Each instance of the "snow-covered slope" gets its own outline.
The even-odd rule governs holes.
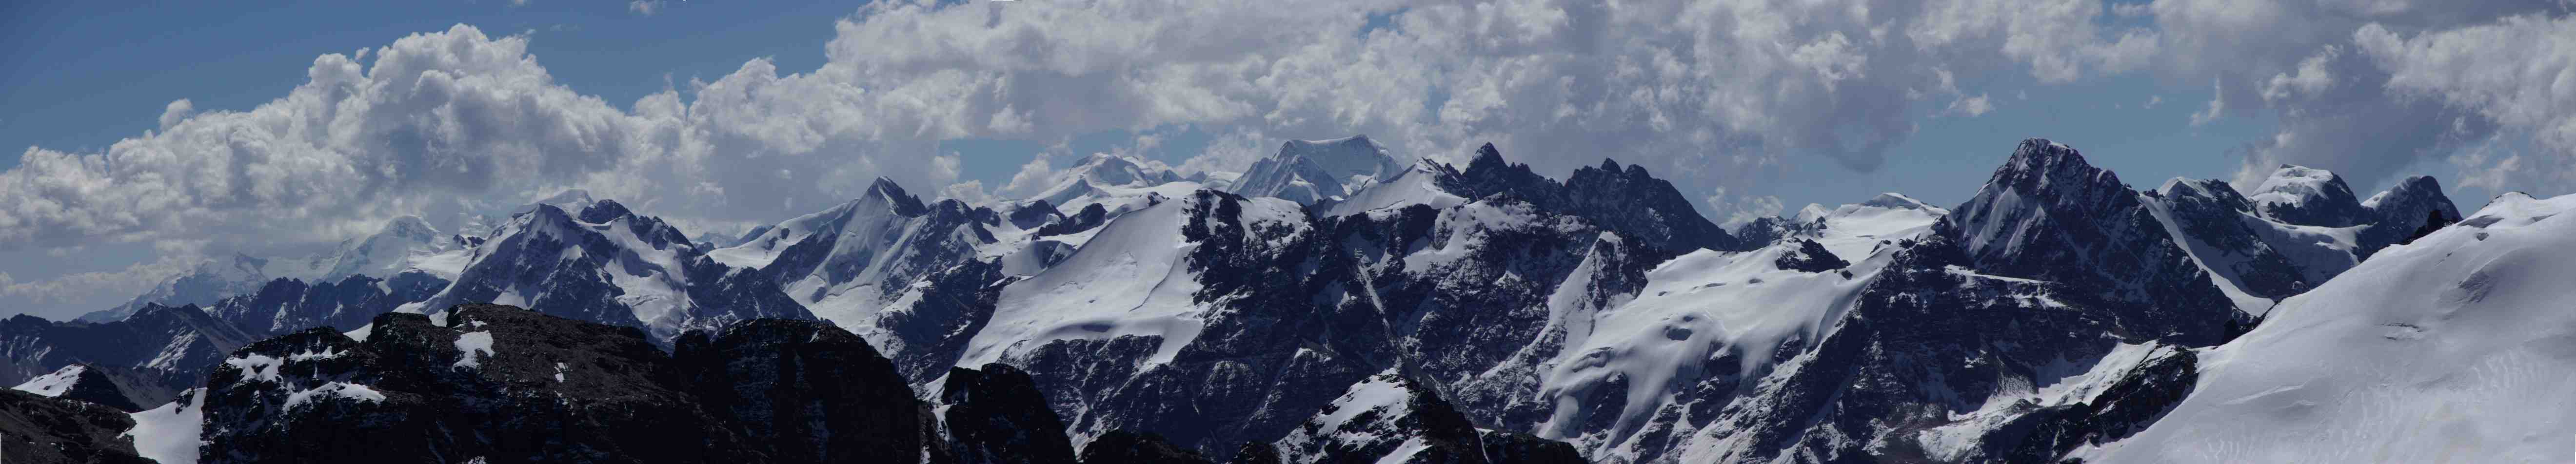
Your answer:
[[[89,366],[74,364],[64,367],[51,373],[33,378],[10,388],[49,397],[62,397],[85,379],[83,374],[96,375],[89,372]]]
[[[1232,185],[1231,192],[1253,197],[1277,197],[1304,204],[1339,199],[1406,170],[1365,134],[1345,138],[1326,140],[1292,140],[1284,142],[1277,153],[1258,162]]]
[[[202,445],[203,405],[206,399],[204,388],[194,388],[182,393],[176,400],[149,410],[135,412],[128,415],[136,424],[123,435],[132,440],[139,455],[163,464],[192,464],[198,461]]]
[[[2556,462],[2576,455],[2576,366],[2576,312],[2567,311],[2576,291],[2566,280],[2576,274],[2576,214],[2576,195],[2539,200],[2515,192],[2497,198],[2462,223],[2383,252],[2309,292],[2283,301],[2263,324],[2237,340],[2201,354],[2202,378],[2188,399],[2161,420],[2129,440],[2077,453],[2096,462]]]
[[[1920,239],[1946,211],[1889,193],[1860,204],[1845,205],[1815,217],[1809,232],[1752,252],[1697,251],[1664,262],[1646,274],[1646,285],[1623,304],[1589,310],[1563,305],[1550,330],[1563,336],[1565,349],[1540,364],[1540,402],[1553,406],[1545,420],[1532,428],[1539,436],[1572,441],[1597,461],[1647,461],[1666,454],[1675,434],[1686,434],[1734,397],[1736,385],[1772,370],[1778,350],[1793,350],[1818,337],[1850,308],[1858,294],[1889,261],[1894,241]],[[1802,269],[1788,263],[1826,256],[1849,265]]]
[[[979,257],[978,248],[997,243],[997,238],[977,216],[992,216],[992,211],[972,209],[953,199],[927,205],[890,180],[879,179],[862,197],[830,209],[781,222],[738,246],[715,250],[707,255],[727,265],[756,269],[817,316],[864,335],[877,312],[898,299],[921,277]]]
[[[1119,218],[1107,224],[1063,262],[1004,290],[990,324],[975,336],[959,365],[977,365],[1025,356],[1027,351],[1056,340],[1117,338],[1130,336],[1158,338],[1158,347],[1145,364],[1165,362],[1197,336],[1205,315],[1212,307],[1195,300],[1200,280],[1188,258],[1198,245],[1184,231],[1195,216],[1207,214],[1214,208],[1209,195],[1199,194],[1172,200]],[[1293,235],[1308,227],[1297,204],[1277,199],[1261,198],[1239,202],[1241,231],[1280,231]]]

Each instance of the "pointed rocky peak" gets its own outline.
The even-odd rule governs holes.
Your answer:
[[[2256,187],[2247,198],[2257,213],[2269,218],[2291,224],[2332,227],[2342,227],[2365,223],[2370,219],[2358,199],[2343,179],[2327,170],[2284,164]]]
[[[1623,170],[1615,162],[1606,160],[1599,169],[1587,168],[1577,169],[1562,185],[1566,208],[1609,229],[1640,238],[1649,244],[1675,254],[1701,249],[1722,250],[1749,250],[1723,229],[1699,214],[1695,205],[1668,181],[1653,177],[1644,168],[1632,165]]]
[[[896,214],[909,217],[922,215],[928,209],[919,198],[910,194],[898,184],[890,179],[881,177],[874,181],[867,191],[862,197],[862,201],[869,200],[875,200],[887,202]]]
[[[2090,193],[2127,192],[2127,188],[2109,171],[2091,166],[2078,150],[2068,145],[2043,139],[2034,138],[2022,141],[2004,165],[1995,171],[1984,190],[2008,189],[2027,194]]]
[[[2121,214],[2138,205],[2137,196],[2110,171],[2091,166],[2074,147],[2036,137],[2020,142],[2008,160],[1998,168],[1979,192],[1942,219],[1935,229],[1953,235],[1976,256],[2005,240],[2027,241],[2041,238],[2024,234],[2028,229],[2050,225],[2039,222],[2078,223]]]
[[[1508,162],[1491,142],[1480,145],[1463,174],[1476,178],[1493,178],[1514,171],[1525,173],[1529,172],[1527,166]]]

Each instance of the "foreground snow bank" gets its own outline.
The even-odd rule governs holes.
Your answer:
[[[2314,290],[2283,301],[2266,322],[2243,337],[2203,353],[2204,375],[2190,397],[2162,420],[2129,440],[2075,453],[2091,462],[2560,462],[2576,454],[2576,309],[2576,214],[2576,195],[2540,200],[2516,193],[2502,196],[2466,220],[2408,245],[2391,247]]]

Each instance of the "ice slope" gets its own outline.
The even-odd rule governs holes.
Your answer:
[[[2567,310],[2576,293],[2567,278],[2576,275],[2576,214],[2576,195],[2541,200],[2513,192],[2499,197],[2463,222],[2406,245],[2392,247],[2308,293],[2284,300],[2264,323],[2242,337],[2202,354],[2203,376],[2190,397],[2160,421],[2127,441],[2076,453],[2094,462],[2561,462],[2576,454],[2576,313]]]
[[[1164,363],[1196,337],[1211,306],[1194,300],[1201,281],[1187,259],[1198,244],[1187,239],[1183,232],[1203,197],[1189,194],[1121,217],[1107,224],[1063,262],[1005,288],[988,325],[971,339],[958,366],[977,366],[1009,359],[1055,340],[1104,339],[1128,336],[1160,336],[1159,347],[1146,363]],[[1305,228],[1304,213],[1296,203],[1265,197],[1244,202],[1241,215],[1245,230],[1274,226]]]

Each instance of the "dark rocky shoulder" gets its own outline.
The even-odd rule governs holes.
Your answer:
[[[43,396],[14,390],[0,389],[0,457],[11,463],[87,463],[144,464],[154,462],[137,455],[131,440],[120,435],[135,424],[123,411],[89,402]]]
[[[1114,463],[1137,464],[1212,464],[1212,461],[1191,450],[1173,445],[1160,435],[1119,430],[1106,433],[1094,439],[1084,447],[1080,459],[1083,464],[1107,464]]]

